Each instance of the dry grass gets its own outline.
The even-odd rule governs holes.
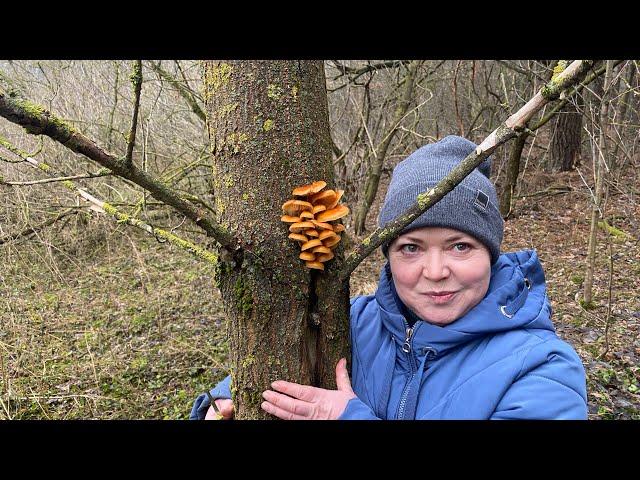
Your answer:
[[[4,268],[0,285],[2,304],[2,328],[0,332],[1,386],[0,418],[72,419],[77,418],[119,419],[136,418],[186,418],[195,395],[225,375],[226,344],[224,340],[224,320],[217,291],[212,285],[211,266],[194,261],[184,253],[168,251],[169,247],[134,231],[120,227],[98,238],[88,238],[73,246],[74,256],[68,255],[63,249],[50,251],[45,243],[27,242],[2,250]]]

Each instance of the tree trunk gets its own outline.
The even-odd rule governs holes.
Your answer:
[[[518,135],[511,148],[508,163],[505,182],[500,199],[500,211],[502,216],[506,219],[510,215],[512,208],[512,197],[516,187],[519,174],[520,162],[522,152],[525,145],[528,134],[524,132]]]
[[[579,165],[579,160],[581,148],[582,118],[582,113],[578,111],[575,105],[570,102],[556,115],[553,130],[553,134],[549,149],[549,155],[545,167],[545,171],[551,173],[553,172],[570,171]]]
[[[282,204],[291,197],[294,187],[325,179],[329,188],[335,188],[324,71],[322,61],[211,61],[204,64],[205,97],[213,165],[213,184],[218,221],[235,236],[240,246],[240,255],[222,255],[216,280],[221,292],[228,320],[233,398],[238,419],[269,418],[260,408],[262,393],[276,378],[328,388],[335,388],[335,365],[341,356],[350,359],[348,341],[349,315],[349,282],[336,283],[331,275],[343,265],[342,247],[335,250],[336,258],[326,263],[324,272],[307,269],[299,257],[299,246],[288,238],[288,225],[281,222]]]
[[[412,61],[408,68],[405,80],[405,84],[402,97],[395,111],[391,124],[391,129],[386,135],[377,153],[372,152],[373,158],[368,174],[364,191],[365,192],[363,200],[355,215],[355,233],[362,234],[365,230],[365,223],[367,215],[377,193],[383,164],[389,147],[398,129],[400,122],[407,112],[411,102],[417,69],[421,62],[419,61]]]

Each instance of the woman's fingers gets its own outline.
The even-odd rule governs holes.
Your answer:
[[[205,420],[215,420],[219,419],[218,415],[212,406],[210,406],[207,411],[205,418]]]
[[[308,402],[313,402],[316,398],[319,389],[309,386],[281,380],[277,380],[271,384],[272,388],[277,391],[298,399]]]
[[[214,399],[215,407],[212,404],[208,409],[204,420],[229,420],[233,419],[234,415],[234,408],[233,403],[231,399]]]
[[[346,367],[346,359],[343,358],[339,360],[336,366],[336,381],[337,389],[344,392],[355,395],[352,389],[348,371]]]
[[[266,403],[268,408],[270,405],[275,410],[282,411],[285,415],[289,414],[295,417],[308,418],[312,415],[313,410],[313,406],[308,403],[271,390],[267,390],[263,392],[263,398],[267,401],[262,404],[263,409],[269,413],[271,413],[281,418],[285,418],[265,408]]]
[[[268,413],[281,419],[286,420],[306,420],[309,418],[295,414],[293,412],[285,410],[272,404],[266,401],[261,404],[261,408]]]
[[[287,420],[306,419],[338,419],[351,399],[356,396],[352,389],[350,380],[346,366],[346,361],[343,357],[336,365],[336,378],[337,390],[330,390],[279,380],[271,384],[272,390],[263,391],[263,396],[266,401],[261,404],[263,410],[279,418]]]
[[[218,407],[220,415],[226,420],[232,419],[234,415],[234,407],[233,403],[231,399],[219,399],[215,401],[215,402]]]

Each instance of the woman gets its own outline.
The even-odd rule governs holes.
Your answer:
[[[381,248],[389,261],[383,268],[375,295],[357,297],[351,301],[352,387],[343,358],[336,364],[336,390],[328,390],[282,381],[273,382],[271,390],[264,391],[262,408],[278,418],[291,419],[587,419],[585,370],[573,348],[557,337],[550,319],[551,309],[546,295],[543,269],[534,250],[499,255],[504,223],[498,211],[496,189],[489,179],[490,164],[488,159],[431,209],[407,226],[395,240]],[[462,137],[450,136],[419,149],[395,167],[378,222],[383,226],[405,211],[419,194],[433,187],[477,146]],[[234,416],[228,377],[210,392],[225,419]],[[199,396],[194,405],[190,418],[212,418],[215,414],[206,395]]]

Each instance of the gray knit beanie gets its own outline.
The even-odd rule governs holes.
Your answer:
[[[495,264],[500,254],[500,247],[503,237],[504,222],[499,211],[496,190],[490,179],[491,158],[489,157],[441,200],[403,229],[401,233],[426,226],[452,228],[470,234],[485,245],[491,254],[491,263]],[[478,147],[475,143],[458,136],[447,136],[440,141],[421,147],[397,165],[394,170],[379,217],[379,225],[382,227],[394,219],[415,203],[417,195],[431,189],[456,166]],[[387,255],[389,243],[382,245],[383,253]]]

